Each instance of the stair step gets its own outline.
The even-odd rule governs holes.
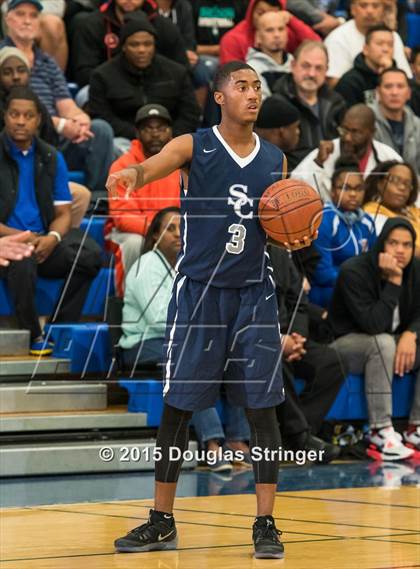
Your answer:
[[[111,412],[105,411],[68,412],[57,414],[53,413],[33,414],[23,414],[0,417],[0,429],[2,433],[8,433],[17,432],[21,433],[35,431],[39,432],[99,429],[97,430],[112,429],[138,428],[147,426],[147,415],[144,413],[130,413],[126,411]]]
[[[116,440],[99,441],[95,442],[78,443],[35,444],[16,445],[4,446],[0,451],[1,477],[18,476],[48,475],[103,472],[134,471],[150,471],[154,469],[154,460],[147,460],[146,452],[151,458],[156,442],[153,438],[136,442]],[[115,457],[110,461],[101,460],[99,451],[105,447],[111,449]],[[194,460],[190,462],[184,462],[183,468],[195,468],[198,464]],[[197,441],[190,441],[189,450],[194,452],[197,448]]]
[[[24,357],[20,356],[13,357],[9,356],[0,358],[0,377],[3,376],[25,375],[33,377],[44,375],[64,374],[70,372],[70,365],[71,363],[69,359],[52,357],[42,358],[35,356],[28,356]]]
[[[105,409],[107,405],[107,387],[104,383],[60,381],[43,381],[35,380],[27,384],[15,384],[11,383],[0,385],[0,413],[7,413],[39,411],[60,411]]]
[[[28,330],[7,329],[2,329],[0,332],[0,356],[8,356],[27,355],[29,351],[30,333]]]

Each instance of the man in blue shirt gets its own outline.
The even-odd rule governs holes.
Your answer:
[[[27,56],[31,69],[30,86],[47,108],[57,132],[60,136],[60,146],[70,170],[84,170],[86,177],[86,184],[92,192],[103,192],[106,176],[113,159],[113,131],[109,124],[100,119],[93,120],[74,102],[69,92],[64,74],[53,58],[36,46],[35,41],[40,32],[40,13],[43,5],[37,0],[10,0],[5,20],[7,25],[8,34],[4,41],[0,43],[0,49],[5,46],[16,46]]]
[[[68,186],[68,174],[63,156],[52,147],[35,136],[41,120],[39,99],[28,87],[15,87],[11,92],[5,106],[5,129],[0,135],[0,169],[2,173],[2,190],[0,194],[0,237],[17,234],[28,231],[27,241],[34,247],[32,256],[0,269],[0,277],[5,277],[20,326],[31,331],[31,355],[49,355],[53,347],[44,342],[35,305],[36,274],[48,278],[63,278],[70,277],[53,317],[54,322],[73,321],[79,318],[91,281],[99,271],[101,263],[99,248],[90,241],[82,246],[82,233],[78,230],[71,230],[71,196]],[[77,263],[73,266],[77,254]]]

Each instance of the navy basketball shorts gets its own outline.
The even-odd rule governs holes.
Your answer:
[[[240,288],[219,288],[206,285],[179,274],[176,278],[168,311],[168,323],[164,351],[166,358],[164,369],[164,402],[179,409],[192,411],[208,408],[216,403],[223,382],[228,401],[233,405],[254,409],[276,406],[284,400],[284,393],[282,377],[280,334],[276,294],[272,280],[268,277],[264,282]]]

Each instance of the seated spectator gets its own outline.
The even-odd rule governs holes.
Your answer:
[[[420,116],[420,47],[416,47],[412,49],[411,58],[411,67],[413,75],[413,78],[410,83],[412,94],[409,104],[412,109],[417,116]]]
[[[287,159],[288,170],[294,167],[293,157],[291,153],[296,147],[299,141],[300,131],[300,115],[295,106],[283,98],[275,96],[271,96],[264,101],[259,112],[257,120],[255,124],[255,131],[260,137],[277,146],[283,151]]]
[[[24,53],[14,47],[5,47],[0,49],[0,132],[4,126],[4,106],[8,95],[13,86],[27,86],[29,83],[29,76],[30,74],[29,63]],[[72,221],[72,227],[79,227],[82,220],[89,206],[91,195],[90,191],[83,185],[72,182],[70,182],[69,187],[72,197],[71,213]],[[56,147],[59,145],[59,138],[54,126],[51,118],[44,104],[40,102],[41,110],[41,123],[39,129],[39,137],[46,142]]]
[[[176,207],[170,207],[161,210],[156,214],[146,234],[142,255],[131,268],[127,276],[125,289],[122,326],[123,334],[120,339],[119,344],[122,349],[122,360],[125,367],[134,367],[139,363],[163,363],[163,346],[165,338],[168,304],[170,300],[175,272],[176,259],[181,247],[180,228],[180,209]]]
[[[380,24],[369,29],[365,36],[365,42],[362,53],[358,54],[354,61],[354,66],[342,76],[335,87],[335,91],[341,94],[349,107],[359,103],[369,104],[373,102],[376,94],[375,90],[378,85],[380,73],[393,65],[393,50],[394,38],[391,30]]]
[[[124,187],[117,187],[118,198],[114,198],[109,201],[109,209],[110,215],[105,228],[105,238],[110,245],[115,255],[115,274],[117,294],[122,297],[124,289],[124,279],[132,265],[140,256],[144,242],[144,238],[154,217],[159,210],[172,206],[180,206],[180,172],[176,171],[168,176],[150,183],[133,192],[127,197]],[[111,167],[110,174],[134,164],[140,163],[151,156],[157,154],[172,137],[172,120],[167,110],[160,105],[146,105],[139,110],[136,116],[135,123],[137,134],[137,139],[132,141],[130,150],[115,161]]]
[[[86,184],[92,192],[103,192],[107,173],[112,161],[113,145],[113,135],[111,127],[103,121],[91,121],[89,116],[78,107],[71,97],[64,75],[54,60],[36,46],[35,40],[39,32],[39,10],[37,6],[29,2],[19,4],[19,11],[10,7],[6,17],[8,26],[8,35],[0,47],[9,46],[16,46],[26,55],[31,69],[30,86],[44,104],[52,118],[56,130],[60,135],[60,142],[59,147],[65,158],[69,170],[83,170],[86,176]]]
[[[29,3],[37,7],[41,13],[40,16],[40,27],[38,36],[36,41],[41,50],[53,57],[63,72],[65,72],[68,58],[68,46],[65,25],[64,26],[63,16],[65,8],[65,0],[29,0]],[[6,30],[6,25],[2,25],[2,16],[6,14],[11,5],[15,8],[20,4],[25,4],[24,0],[6,0],[0,3],[1,7],[0,18],[0,24],[2,29],[0,31],[0,38],[3,38],[2,30]],[[18,9],[25,11],[24,7]]]
[[[243,408],[230,405],[227,400],[223,400],[225,413],[225,425],[223,426],[218,413],[215,407],[210,408],[194,412],[191,421],[196,433],[200,446],[209,452],[216,453],[216,460],[207,461],[207,465],[212,472],[230,472],[232,469],[232,462],[228,460],[228,455],[224,456],[224,451],[241,451],[244,461],[233,461],[248,465],[251,465],[250,449],[248,443],[250,436],[249,425]]]
[[[178,28],[168,19],[158,14],[156,3],[152,0],[133,0],[129,2],[125,0],[109,0],[101,5],[100,9],[81,17],[76,16],[77,21],[72,38],[72,66],[74,78],[80,87],[89,84],[92,73],[100,65],[120,53],[122,45],[120,34],[126,15],[132,14],[149,20],[157,38],[156,47],[158,53],[183,65],[188,65],[185,43]]]
[[[212,75],[214,75],[219,61],[220,41],[224,34],[231,29],[242,20],[245,14],[245,3],[241,0],[194,0],[192,4],[195,21],[195,25],[197,46],[197,52],[203,62],[208,66],[212,65]]]
[[[267,12],[282,11],[286,26],[287,24],[288,38],[286,51],[292,54],[303,40],[319,40],[319,37],[312,29],[290,13],[283,10],[283,5],[282,0],[250,0],[246,13],[245,19],[238,24],[224,35],[220,43],[220,64],[222,65],[230,61],[235,60],[245,61],[249,48],[254,46],[255,35],[255,31],[260,17]]]
[[[351,0],[350,5],[351,19],[337,28],[329,34],[325,40],[325,44],[328,50],[329,58],[328,78],[331,86],[334,86],[343,75],[353,67],[354,61],[358,54],[362,52],[365,41],[365,36],[368,30],[373,26],[384,23],[384,6],[382,0]],[[397,66],[402,69],[411,77],[411,71],[404,50],[404,45],[398,33],[393,31],[394,43],[393,59],[395,60]]]
[[[258,74],[261,80],[261,88],[263,100],[271,95],[272,87],[277,79],[284,74],[291,72],[290,63],[293,57],[284,51],[287,43],[287,29],[283,15],[279,12],[267,12],[259,18],[256,30],[255,39],[255,47],[250,48],[246,57],[246,61]]]
[[[406,106],[411,96],[409,81],[404,71],[394,68],[390,68],[381,73],[377,90],[377,100],[370,105],[376,116],[376,127],[375,138],[393,148],[408,162],[415,168],[417,175],[420,175],[420,118],[416,117],[411,108]]]
[[[334,286],[342,263],[346,260],[369,250],[376,240],[375,226],[371,216],[361,209],[364,196],[364,181],[357,162],[346,161],[342,159],[337,161],[334,173],[332,177],[331,200],[325,204],[318,237],[313,243],[320,255],[320,259],[310,283],[311,287],[309,298],[315,304],[325,307],[329,306]]]
[[[345,109],[346,105],[341,95],[330,90],[326,83],[326,75],[328,63],[328,55],[324,45],[319,42],[303,42],[296,51],[292,65],[292,73],[285,75],[274,84],[273,94],[280,95],[291,102],[297,109],[300,114],[300,137],[298,145],[293,154],[295,161],[300,161],[312,150],[318,146],[321,140],[334,138],[337,134],[337,128]]]
[[[278,408],[277,412],[280,422],[280,429],[285,446],[293,450],[323,450],[325,454],[322,461],[329,462],[338,456],[340,449],[324,441],[317,436],[321,428],[323,421],[336,397],[345,376],[339,359],[334,351],[308,337],[309,323],[306,295],[302,295],[302,279],[291,260],[288,252],[281,248],[270,246],[269,251],[279,306],[279,321],[281,330],[288,332],[282,335],[283,360],[282,365],[286,399]],[[302,393],[298,397],[294,385],[294,377],[305,379],[306,384]]]
[[[366,182],[366,190],[363,209],[373,217],[378,235],[388,218],[398,217],[407,219],[413,226],[417,234],[416,245],[416,256],[420,256],[420,209],[415,205],[418,195],[418,179],[411,165],[405,162],[388,161],[379,164],[371,173]]]
[[[420,289],[420,263],[414,256],[415,231],[409,222],[400,218],[388,219],[371,251],[348,260],[341,266],[332,300],[329,317],[336,339],[331,346],[338,351],[354,375],[364,373],[369,422],[369,428],[367,454],[376,460],[399,460],[412,457],[415,450],[420,450],[420,351],[417,339],[420,333],[420,308],[418,293]],[[399,381],[404,381],[404,374],[413,371],[417,373],[417,382],[412,403],[408,427],[402,440],[392,426],[392,381],[394,373],[399,376]]]
[[[401,157],[389,146],[374,140],[375,126],[375,119],[373,111],[365,105],[359,104],[347,110],[338,130],[340,137],[330,141],[322,140],[318,149],[313,150],[291,173],[291,177],[301,179],[317,188],[324,202],[330,200],[331,181],[336,162],[340,156],[353,158],[358,162],[360,172],[367,176],[377,164],[386,160],[393,160],[402,161]]]
[[[183,66],[160,55],[156,54],[155,45],[156,31],[146,19],[133,17],[127,21],[121,29],[121,41],[122,51],[111,60],[103,64],[92,73],[89,104],[92,115],[103,118],[113,127],[115,136],[125,138],[125,144],[136,137],[135,118],[137,110],[146,103],[161,104],[168,110],[173,119],[173,128],[175,136],[195,130],[199,123],[200,113],[187,69]]]
[[[30,231],[27,240],[34,248],[32,255],[0,269],[0,276],[6,279],[19,327],[30,330],[31,342],[30,354],[35,355],[49,355],[52,351],[52,345],[44,340],[35,304],[35,288],[37,275],[48,278],[68,278],[52,318],[53,323],[74,321],[79,319],[91,283],[101,268],[101,256],[99,247],[91,238],[85,238],[81,230],[71,229],[71,195],[68,188],[67,169],[62,155],[51,146],[36,137],[41,118],[39,101],[30,89],[23,87],[14,87],[7,100],[5,110],[5,129],[0,135],[0,167],[2,175],[0,198],[0,237]]]

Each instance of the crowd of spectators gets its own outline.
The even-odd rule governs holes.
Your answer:
[[[116,295],[125,298],[120,348],[127,367],[161,362],[165,331],[165,319],[180,243],[180,188],[187,182],[178,171],[127,196],[121,187],[110,200],[104,200],[107,174],[156,155],[171,138],[217,123],[219,114],[213,98],[213,77],[219,65],[234,60],[247,61],[260,76],[263,103],[254,131],[286,152],[290,177],[302,179],[318,189],[325,206],[318,239],[302,256],[271,247],[270,252],[278,295],[280,327],[289,331],[283,337],[283,369],[287,399],[277,412],[285,443],[289,448],[324,449],[327,462],[338,455],[337,448],[322,439],[321,425],[348,372],[365,373],[371,444],[383,459],[407,458],[420,449],[420,377],[417,382],[409,424],[401,440],[391,424],[391,377],[420,369],[420,215],[418,192],[420,165],[420,49],[407,47],[405,12],[416,8],[394,0],[289,0],[94,0],[3,0],[0,52],[0,276],[7,284],[19,326],[31,331],[31,354],[48,355],[53,351],[41,328],[34,299],[37,275],[67,280],[50,322],[78,321],[90,285],[102,266],[103,252],[77,228],[90,207],[109,214],[105,229],[106,248],[114,257]],[[225,432],[214,408],[196,414],[193,421],[201,443],[208,448],[226,447],[247,451],[248,430],[242,410],[228,407]],[[307,385],[299,396],[295,389],[295,377],[303,378]],[[231,465],[219,462],[213,469],[228,470]],[[21,252],[23,238],[30,248]]]

